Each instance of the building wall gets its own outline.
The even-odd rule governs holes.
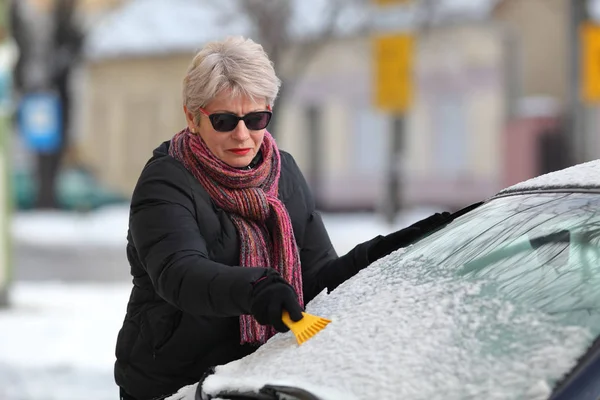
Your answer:
[[[181,100],[181,82],[190,59],[188,55],[159,58],[118,59],[96,64],[89,64],[85,69],[83,99],[82,134],[78,141],[78,159],[88,161],[101,180],[126,194],[130,194],[144,164],[151,156],[152,152],[162,141],[167,140],[184,127],[185,123]]]
[[[539,141],[542,135],[547,135],[555,129],[560,129],[560,120],[554,117],[528,117],[516,119],[507,124],[504,136],[505,146],[504,159],[503,186],[508,187],[547,172],[540,170],[541,159],[542,155],[539,146]]]
[[[415,106],[411,114],[408,141],[408,162],[405,179],[406,184],[405,201],[409,203],[433,203],[444,205],[458,206],[487,197],[500,188],[501,151],[502,145],[501,136],[506,117],[505,50],[503,31],[491,24],[474,24],[438,28],[420,38],[417,71],[417,94]]]
[[[519,48],[521,97],[540,96],[551,96],[566,102],[568,94],[568,67],[569,61],[568,42],[569,12],[569,0],[503,0],[497,7],[494,13],[494,18],[505,25],[515,35]]]
[[[404,199],[406,203],[437,203],[448,201],[458,205],[490,195],[501,188],[502,141],[501,135],[506,115],[505,62],[506,51],[503,31],[489,23],[437,28],[418,39],[415,76],[416,92],[414,105],[407,119],[404,156],[400,167],[404,169]],[[320,139],[328,151],[324,162],[326,171],[315,186],[321,187],[320,195],[325,203],[332,202],[379,203],[384,195],[391,140],[391,117],[372,108],[372,54],[368,37],[335,42],[326,47],[309,66],[304,80],[295,86],[293,103],[287,104],[291,116],[311,104],[316,104],[321,108],[322,125],[327,139]],[[307,145],[306,125],[296,119],[293,126],[287,125],[280,133],[284,147],[290,147],[306,171],[311,169]]]

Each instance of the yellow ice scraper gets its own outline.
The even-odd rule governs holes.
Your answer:
[[[302,344],[327,326],[332,321],[327,319],[302,312],[303,318],[297,322],[292,321],[287,311],[283,311],[282,318],[284,323],[294,334],[299,345]]]

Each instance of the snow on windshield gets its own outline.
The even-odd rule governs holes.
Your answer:
[[[504,193],[527,190],[547,189],[556,188],[567,188],[580,187],[584,188],[593,187],[600,187],[600,160],[596,160],[577,165],[558,171],[536,177],[509,187],[499,193]]]
[[[547,315],[537,311],[527,310],[482,291],[483,282],[430,276],[430,266],[426,257],[418,257],[408,261],[397,252],[371,266],[330,294],[321,293],[307,308],[308,312],[329,318],[333,321],[327,328],[301,346],[297,345],[291,333],[277,335],[255,353],[243,359],[219,367],[204,383],[204,391],[212,396],[224,391],[256,391],[265,384],[293,385],[306,389],[325,399],[369,399],[373,398],[448,399],[480,398],[493,399],[519,398],[538,399],[547,398],[554,382],[570,369],[592,340],[591,333],[583,328],[558,324]],[[193,398],[193,386],[182,390],[178,398]]]

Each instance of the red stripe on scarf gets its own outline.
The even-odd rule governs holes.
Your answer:
[[[203,186],[217,205],[228,213],[238,233],[240,240],[240,266],[245,267],[270,267],[279,272],[298,294],[300,304],[303,304],[302,280],[299,256],[289,215],[284,205],[278,198],[278,184],[281,171],[281,160],[279,151],[272,136],[266,131],[261,148],[263,161],[252,170],[241,170],[227,165],[211,153],[200,136],[185,129],[172,137],[169,154],[174,158],[181,162]],[[261,326],[251,315],[242,315],[240,319],[241,343],[264,343],[277,332],[271,327]],[[269,233],[265,223],[269,217],[274,219],[273,231]]]

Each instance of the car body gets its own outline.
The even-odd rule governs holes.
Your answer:
[[[332,319],[326,328],[299,347],[291,333],[278,334],[254,353],[240,360],[217,367],[195,386],[185,388],[171,399],[391,399],[519,399],[598,400],[600,396],[600,204],[600,161],[593,161],[530,180],[503,190],[494,197],[455,213],[452,220],[410,246],[374,263],[331,293],[322,293],[307,306],[307,312]]]
[[[58,173],[56,188],[58,207],[65,210],[88,211],[115,204],[121,204],[127,202],[127,198],[119,193],[100,184],[91,173],[81,168],[64,168]],[[11,185],[13,202],[17,210],[29,210],[35,208],[37,185],[34,172],[28,169],[15,169],[12,174],[12,181]]]

